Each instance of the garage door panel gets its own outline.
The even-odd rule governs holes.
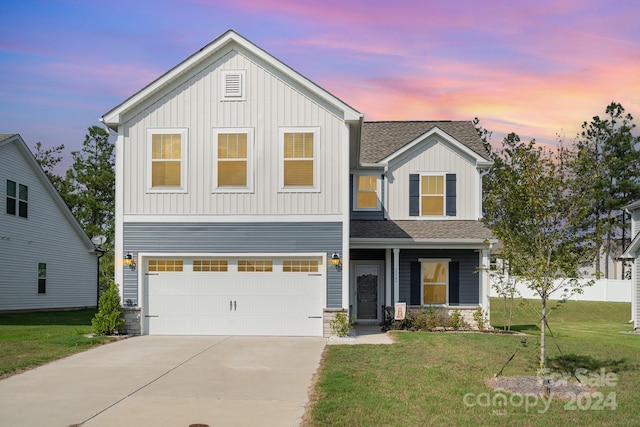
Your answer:
[[[148,317],[146,322],[148,334],[223,335],[255,335],[322,336],[322,317],[326,291],[326,279],[323,273],[248,272],[185,272],[181,273],[168,273],[148,276],[146,290],[148,297],[147,314],[155,317]]]

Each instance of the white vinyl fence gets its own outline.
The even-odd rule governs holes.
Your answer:
[[[568,300],[585,301],[631,302],[633,293],[633,280],[620,280],[603,279],[596,280],[592,286],[583,287],[583,293],[572,296]],[[525,281],[517,280],[516,287],[520,297],[527,299],[539,299],[539,297],[535,292],[528,288]],[[498,297],[500,296],[494,285],[500,282],[495,277],[491,276],[491,297]],[[562,289],[552,294],[551,299],[561,299],[562,295]],[[589,281],[585,278],[584,282]]]

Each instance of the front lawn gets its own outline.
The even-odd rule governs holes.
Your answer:
[[[85,309],[70,311],[56,311],[0,314],[0,379],[24,369],[31,368],[56,359],[76,353],[111,340],[107,337],[95,337],[91,338],[84,336],[92,332],[91,320],[96,313],[95,309]]]
[[[522,336],[474,333],[434,333],[392,332],[397,341],[394,345],[327,346],[305,426],[331,426],[514,425],[635,425],[640,407],[640,390],[636,386],[640,381],[640,336],[620,333],[629,330],[630,303],[614,303],[569,302],[552,312],[549,322],[554,338],[548,334],[547,350],[551,372],[558,375],[576,373],[593,387],[571,400],[553,400],[548,404],[540,398],[521,398],[492,390],[485,382],[499,372],[514,352],[515,356],[502,372],[503,376],[536,376],[539,352],[539,331],[534,309],[539,302],[527,301],[514,312],[514,329],[528,333],[526,347],[521,344]],[[501,325],[501,307],[498,300],[493,300],[492,318],[496,326]]]

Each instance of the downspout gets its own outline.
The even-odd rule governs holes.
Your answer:
[[[97,297],[96,304],[96,309],[100,308],[99,307],[100,293],[100,260],[103,255],[104,257],[104,255],[106,251],[104,249],[96,247],[95,249],[98,253],[97,258],[97,263],[96,284]]]
[[[114,280],[118,287],[120,293],[121,301],[124,302],[123,264],[123,237],[121,232],[122,222],[121,210],[122,210],[121,194],[122,168],[118,166],[121,161],[122,155],[119,151],[119,140],[121,136],[118,132],[106,123],[105,123],[104,116],[100,118],[100,122],[103,123],[109,137],[116,135],[114,155],[115,155],[115,198],[114,202],[115,206],[114,219],[114,240],[113,244],[114,258]]]

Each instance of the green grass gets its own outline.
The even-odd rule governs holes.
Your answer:
[[[70,311],[56,311],[0,314],[0,379],[22,370],[31,368],[68,355],[79,352],[111,340],[109,337],[95,337],[91,338],[84,336],[92,332],[91,320],[95,314],[95,309],[85,309]]]
[[[309,426],[358,426],[487,425],[491,426],[584,425],[635,425],[640,407],[640,390],[636,386],[640,381],[640,336],[620,333],[629,330],[630,303],[616,303],[568,302],[552,312],[548,321],[555,338],[548,335],[547,351],[550,368],[556,373],[573,372],[578,368],[615,373],[618,380],[614,387],[597,387],[592,391],[605,397],[612,396],[601,409],[595,404],[600,395],[589,394],[582,397],[580,402],[554,400],[544,414],[542,401],[535,407],[513,404],[506,407],[482,406],[474,398],[480,396],[493,398],[497,393],[486,385],[485,380],[497,374],[516,350],[516,355],[503,371],[502,376],[536,375],[539,352],[539,330],[534,309],[539,302],[527,301],[514,312],[514,329],[528,333],[526,348],[519,344],[522,336],[501,334],[392,332],[397,341],[394,345],[327,346],[315,390],[316,400],[312,404],[305,423]],[[498,327],[501,323],[501,307],[498,300],[493,300],[492,320]],[[609,405],[615,399],[615,410]]]

